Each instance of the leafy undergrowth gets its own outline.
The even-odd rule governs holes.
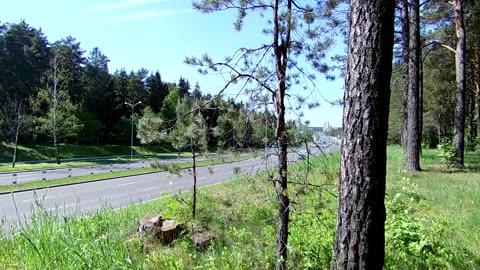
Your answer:
[[[401,147],[389,147],[389,155],[387,193],[386,205],[387,209],[386,235],[387,249],[386,268],[397,269],[480,269],[480,232],[478,228],[480,224],[480,178],[479,174],[480,162],[479,153],[471,152],[465,154],[465,167],[461,169],[453,168],[447,163],[441,161],[442,156],[439,150],[424,149],[422,157],[422,172],[414,173],[405,172],[402,167],[403,158]],[[390,240],[394,245],[388,245]]]
[[[240,177],[232,181],[200,190],[196,219],[190,219],[190,192],[114,211],[106,209],[90,216],[80,216],[75,218],[63,217],[61,213],[49,214],[38,208],[30,227],[13,236],[3,236],[0,245],[0,269],[241,269],[272,269],[275,264],[276,205],[275,192],[265,173],[254,177]],[[480,268],[478,242],[478,207],[474,207],[478,202],[480,183],[473,181],[463,182],[478,176],[467,171],[460,173],[452,173],[428,171],[431,166],[438,166],[438,161],[434,157],[423,166],[428,170],[417,174],[404,173],[401,168],[401,150],[391,147],[387,190],[386,253],[385,269],[476,269]],[[330,269],[336,219],[336,183],[339,160],[337,155],[314,159],[314,167],[308,175],[310,186],[303,185],[306,164],[292,165],[290,179],[298,183],[290,186],[289,193],[292,199],[288,265],[290,269]],[[200,227],[214,236],[212,245],[204,251],[193,248],[188,232],[169,246],[161,246],[149,238],[135,233],[136,222],[140,216],[161,212],[166,217],[174,217],[191,227]],[[452,199],[445,198],[444,185],[449,185],[448,194]],[[464,195],[466,184],[473,191]]]

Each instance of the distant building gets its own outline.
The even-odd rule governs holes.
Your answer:
[[[329,122],[330,121],[326,121],[325,123],[324,121],[324,128],[323,126],[324,132],[330,130],[332,127]]]

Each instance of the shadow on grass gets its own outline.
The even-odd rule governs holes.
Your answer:
[[[424,172],[443,173],[451,174],[460,173],[475,173],[480,172],[480,164],[476,164],[474,165],[468,164],[465,166],[460,168],[458,167],[453,167],[449,168],[445,165],[440,165],[436,164],[434,165],[427,165],[422,168],[423,173]]]
[[[449,167],[445,164],[438,164],[440,163],[432,164],[424,164],[422,167],[422,172],[450,173],[448,174],[457,173],[475,173],[480,172],[480,153],[474,152],[466,152],[464,159],[465,166],[461,167]],[[422,156],[422,159],[433,159],[434,154],[430,153],[428,156]]]

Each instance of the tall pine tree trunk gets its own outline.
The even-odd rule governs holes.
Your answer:
[[[392,58],[394,23],[394,1],[386,0],[352,0],[350,10],[350,22],[348,58],[345,93],[344,98],[341,173],[339,186],[337,228],[334,249],[334,260],[333,269],[383,269],[385,236],[384,235],[384,224],[386,216],[384,203],[386,170],[386,146],[388,122],[390,91],[390,81],[392,69]]]
[[[409,171],[420,171],[420,158],[419,153],[421,145],[419,139],[419,121],[420,117],[419,102],[420,63],[420,7],[419,0],[411,0],[410,25],[409,50],[409,58],[408,69],[409,73],[408,77],[409,81],[407,112],[407,126],[405,160],[405,168]]]
[[[404,87],[403,104],[403,111],[401,141],[404,152],[406,152],[407,142],[406,144],[407,139],[408,125],[408,101],[409,79],[409,38],[410,32],[409,28],[410,26],[409,9],[409,5],[408,0],[401,0],[401,10],[402,32],[402,49],[404,69],[403,72]]]
[[[468,104],[468,117],[469,127],[468,142],[470,146],[474,146],[476,138],[477,134],[476,119],[475,120],[476,102],[476,97],[474,89],[471,89],[468,93],[468,100],[467,98]]]
[[[474,81],[475,80],[474,85],[475,83],[476,104],[476,128],[477,126],[476,134],[475,138],[476,137],[480,136],[480,40],[477,41],[477,46],[475,56]]]
[[[419,71],[419,120],[418,118],[419,124],[418,140],[419,142],[419,155],[422,155],[422,148],[423,128],[423,121],[424,97],[424,93],[423,76],[424,78],[423,68],[424,68],[422,59],[420,56],[419,66],[420,64]],[[421,50],[420,53],[421,55]]]
[[[454,140],[454,144],[456,151],[458,165],[463,166],[464,164],[464,150],[465,144],[464,140],[465,132],[465,107],[466,85],[466,38],[463,14],[463,0],[456,0],[453,2],[455,14],[455,26],[457,38],[457,42],[455,58],[456,76],[456,85],[457,89],[456,98],[455,121]]]

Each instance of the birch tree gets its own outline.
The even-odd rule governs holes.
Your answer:
[[[59,148],[59,144],[62,139],[74,136],[81,127],[78,118],[74,115],[75,108],[70,99],[68,91],[63,88],[65,82],[67,81],[62,66],[62,60],[55,50],[51,62],[51,69],[48,73],[47,89],[43,89],[38,92],[37,96],[33,101],[34,109],[37,113],[37,117],[33,119],[35,124],[37,133],[46,135],[52,139],[55,153],[55,159],[57,164],[61,163]]]

